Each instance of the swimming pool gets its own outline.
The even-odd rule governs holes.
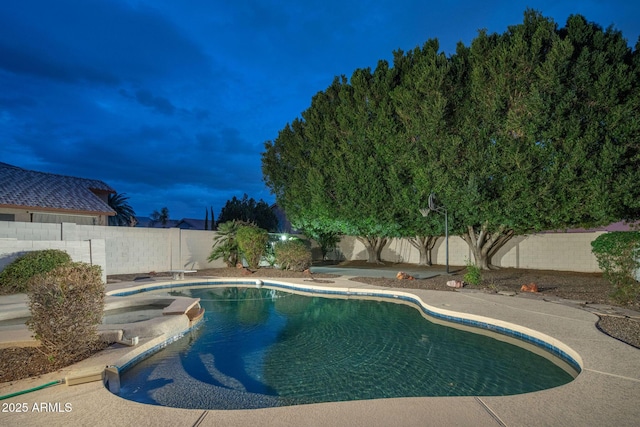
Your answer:
[[[379,301],[308,296],[268,289],[214,286],[208,289],[183,289],[168,291],[173,295],[198,297],[206,311],[205,324],[156,354],[129,368],[121,376],[120,397],[140,402],[175,407],[209,409],[246,409],[334,401],[417,396],[450,396],[519,394],[558,386],[570,382],[580,369],[542,352],[535,353],[493,337],[430,322],[423,317],[424,312],[409,301],[410,305]]]

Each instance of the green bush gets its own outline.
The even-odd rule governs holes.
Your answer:
[[[482,280],[481,269],[469,260],[467,260],[466,265],[466,272],[463,277],[463,282],[476,286],[480,284]]]
[[[28,283],[34,276],[48,272],[60,266],[71,262],[71,257],[64,251],[53,249],[44,250],[29,252],[10,263],[0,274],[0,294],[5,294],[22,293],[27,292]]]
[[[274,267],[276,262],[275,257],[275,245],[281,241],[281,236],[284,234],[276,233],[269,233],[264,255],[262,260],[269,264],[270,267]]]
[[[591,243],[592,247],[592,252],[596,257],[599,267],[603,272],[603,276],[612,284],[614,289],[611,296],[616,301],[624,304],[634,302],[640,294],[640,284],[636,279],[636,274],[640,267],[640,232],[635,231],[633,232],[610,232],[599,236]]]
[[[340,242],[341,238],[339,234],[334,232],[330,232],[318,231],[311,229],[305,229],[303,233],[317,242],[321,250],[322,260],[325,260],[328,253],[336,249],[339,242]]]
[[[49,272],[34,277],[30,282],[28,295],[31,318],[28,322],[29,329],[35,333],[35,338],[41,341],[41,347],[54,366],[65,366],[84,358],[100,345],[96,326],[101,323],[104,309],[104,285],[101,274],[101,268],[83,263],[68,263]]]
[[[208,259],[209,262],[222,258],[227,267],[235,267],[238,260],[238,245],[236,239],[236,234],[241,222],[234,220],[219,224],[216,237],[214,238],[214,242],[211,253]]]
[[[275,261],[282,269],[296,271],[304,271],[310,267],[312,259],[312,255],[310,250],[304,242],[300,240],[289,240],[276,243],[275,248]]]
[[[268,232],[254,225],[246,225],[238,228],[236,236],[238,247],[244,256],[248,264],[250,269],[257,269],[261,259],[266,250],[266,246],[268,241]]]

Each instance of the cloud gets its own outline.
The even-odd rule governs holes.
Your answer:
[[[18,2],[1,2],[0,7],[0,64],[0,69],[19,74],[23,73],[63,82],[80,82],[104,84],[116,84],[122,81],[139,81],[146,78],[174,76],[178,73],[187,71],[194,77],[204,78],[210,71],[210,61],[197,45],[182,34],[173,24],[152,8],[142,5],[134,7],[118,1],[98,0],[77,2],[72,0],[22,0]]]
[[[142,105],[148,107],[154,111],[162,114],[170,116],[174,114],[176,108],[167,98],[159,96],[155,96],[148,90],[138,90],[134,95],[130,95],[126,90],[122,89],[118,92],[128,99],[134,99]]]
[[[24,46],[16,48],[8,45],[0,40],[0,67],[15,74],[29,74],[34,76],[67,82],[73,82],[82,80],[110,84],[117,83],[118,79],[113,75],[107,72],[92,67],[76,66],[72,66],[59,62],[56,58],[52,58],[50,54],[45,52],[39,51],[31,46]]]

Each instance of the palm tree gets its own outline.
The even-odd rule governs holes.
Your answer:
[[[233,220],[219,224],[217,236],[214,238],[214,242],[211,253],[208,259],[209,262],[222,258],[227,267],[234,267],[238,261],[238,246],[236,238],[236,234],[239,227],[244,222]]]
[[[164,226],[166,225],[169,219],[169,211],[167,207],[163,207],[160,211],[154,210],[150,216],[153,222],[159,222]]]
[[[109,216],[108,222],[110,226],[130,226],[136,222],[135,212],[128,202],[129,197],[126,196],[126,193],[119,194],[114,192],[114,193],[108,195],[108,205],[116,212],[116,216]]]

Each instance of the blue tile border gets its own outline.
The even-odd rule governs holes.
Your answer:
[[[121,374],[133,366],[160,351],[169,345],[180,339],[190,332],[196,329],[200,326],[200,321],[187,329],[172,336],[166,340],[152,347],[137,355],[121,365],[118,366],[112,365],[117,368],[119,374]]]
[[[545,341],[527,334],[489,323],[468,319],[463,317],[437,313],[424,306],[418,298],[405,295],[398,295],[388,291],[383,291],[331,290],[263,280],[242,280],[185,281],[180,283],[169,282],[128,291],[109,293],[113,296],[127,296],[157,290],[185,287],[206,286],[249,286],[256,287],[259,281],[262,286],[287,291],[295,291],[311,295],[337,295],[351,297],[367,297],[390,301],[400,300],[411,304],[428,316],[436,319],[486,330],[522,341],[535,346],[549,353],[567,363],[579,374],[582,370],[581,365],[571,356],[561,349]],[[118,369],[124,370],[163,348],[167,345],[181,337],[194,327],[181,333],[137,356]]]

